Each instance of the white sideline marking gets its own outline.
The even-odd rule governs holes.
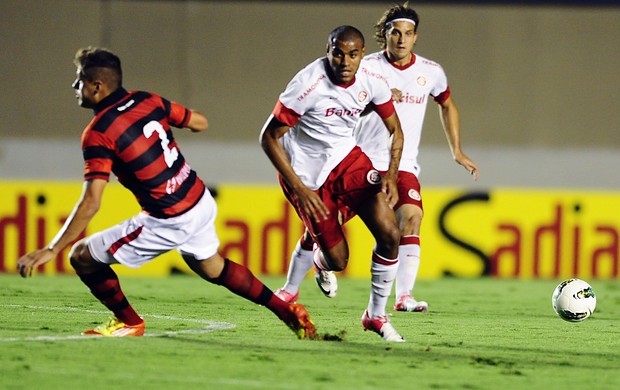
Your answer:
[[[151,332],[145,332],[144,337],[150,337],[167,336],[185,334],[202,334],[220,330],[225,330],[235,328],[235,324],[224,322],[219,322],[208,320],[183,318],[172,316],[149,314],[144,314],[143,317],[147,317],[173,321],[185,321],[205,325],[199,328],[190,329],[175,331]],[[0,338],[0,342],[29,341],[50,341],[81,340],[106,339],[110,337],[85,336],[79,335],[69,335],[65,336],[46,336],[16,337]],[[13,308],[69,312],[74,311],[88,313],[93,313],[110,314],[109,311],[94,310],[66,307],[53,307],[9,304],[9,305],[0,304],[0,307]]]

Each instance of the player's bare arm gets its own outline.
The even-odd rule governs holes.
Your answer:
[[[191,112],[190,120],[188,122],[186,126],[188,128],[193,132],[199,132],[207,130],[208,126],[208,122],[207,117],[203,114],[199,112],[194,110],[190,110]]]
[[[31,276],[33,269],[50,261],[62,250],[78,238],[98,211],[100,207],[103,191],[107,181],[100,179],[94,179],[84,183],[82,194],[80,199],[69,217],[61,229],[47,247],[32,252],[19,258],[17,262],[17,267],[21,276],[25,278]]]
[[[386,193],[389,206],[392,209],[398,200],[397,179],[399,166],[402,154],[404,139],[400,121],[395,111],[390,117],[383,119],[385,125],[392,137],[390,157],[390,165],[382,181],[382,191]]]
[[[475,162],[462,152],[460,144],[460,118],[458,109],[451,96],[439,107],[442,125],[448,141],[451,152],[455,161],[466,169],[472,176],[474,180],[478,180],[480,173],[479,168]]]
[[[328,219],[329,211],[317,194],[305,185],[294,171],[282,145],[279,140],[289,130],[289,126],[279,121],[272,115],[267,121],[260,134],[260,142],[263,149],[274,166],[282,177],[293,190],[304,212],[309,216],[317,221]]]

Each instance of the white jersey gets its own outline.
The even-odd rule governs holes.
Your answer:
[[[442,67],[438,64],[420,56],[414,54],[410,63],[404,66],[399,66],[388,62],[385,52],[378,52],[366,56],[363,60],[362,64],[374,68],[378,72],[385,76],[390,87],[399,89],[402,93],[403,101],[394,103],[400,121],[404,136],[404,145],[399,170],[410,172],[418,176],[420,169],[417,160],[419,146],[428,99],[430,95],[439,103],[443,103],[450,95],[447,79]],[[390,158],[391,141],[380,118],[374,113],[370,113],[359,122],[355,134],[358,144],[371,159],[376,169],[383,171],[388,170]]]
[[[361,65],[354,79],[349,85],[336,85],[330,79],[326,70],[329,65],[324,57],[312,62],[294,76],[280,96],[273,113],[277,120],[292,127],[282,138],[282,143],[294,170],[305,185],[312,189],[318,189],[325,181],[330,173],[351,151],[357,145],[353,132],[360,119],[360,115],[368,104],[374,103],[382,116],[387,117],[394,112],[390,90],[384,78]],[[386,129],[378,114],[376,115],[386,133]]]

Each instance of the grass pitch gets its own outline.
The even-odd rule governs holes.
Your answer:
[[[48,277],[37,276],[25,281],[16,275],[0,275],[0,389],[99,389],[117,387],[140,389],[406,389],[561,389],[572,388],[609,389],[620,388],[620,286],[618,281],[590,281],[599,299],[594,316],[581,323],[567,323],[556,316],[549,301],[558,280],[443,279],[434,281],[419,280],[416,289],[417,298],[430,301],[430,313],[397,313],[390,310],[392,324],[406,338],[406,344],[385,343],[377,334],[362,331],[360,319],[369,297],[369,280],[339,278],[339,295],[333,299],[324,298],[310,278],[303,282],[300,302],[306,305],[320,333],[340,336],[342,341],[319,341],[299,340],[268,310],[237,297],[223,288],[206,283],[194,276],[174,276],[166,278],[121,278],[122,286],[131,303],[147,320],[147,338],[80,338],[80,332],[105,320],[109,315],[75,276]],[[285,279],[263,277],[263,281],[273,289],[280,287]]]

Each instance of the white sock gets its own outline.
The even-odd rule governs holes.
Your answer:
[[[419,236],[410,236],[402,236],[399,248],[399,258],[398,270],[395,281],[395,293],[397,299],[404,295],[411,295],[412,293],[417,276],[420,264],[420,253],[421,253]]]
[[[386,308],[388,299],[391,293],[393,282],[398,269],[398,259],[387,259],[373,252],[373,255],[371,269],[371,278],[372,284],[369,303],[368,306],[368,314],[370,318],[374,318],[384,316],[386,315]]]
[[[298,242],[292,254],[287,275],[287,280],[283,288],[291,294],[294,295],[297,293],[302,282],[308,272],[313,266],[313,251],[302,248],[301,242]]]

